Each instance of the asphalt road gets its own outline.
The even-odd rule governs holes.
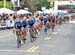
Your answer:
[[[0,31],[0,55],[75,55],[75,21],[70,21],[70,23],[69,24],[65,24],[61,25],[62,26],[57,25],[53,33],[51,30],[48,30],[48,32],[46,35],[42,30],[35,42],[31,43],[29,38],[29,34],[27,37],[27,40],[25,45],[24,46],[23,44],[21,48],[17,48],[16,45],[16,36],[17,35],[13,34],[12,30],[4,30]]]

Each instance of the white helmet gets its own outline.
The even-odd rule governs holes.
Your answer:
[[[24,17],[23,20],[24,21],[28,18]]]
[[[21,20],[18,18],[14,21],[19,22]]]

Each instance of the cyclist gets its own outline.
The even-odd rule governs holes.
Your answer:
[[[30,17],[28,21],[27,22],[30,28],[32,28],[35,22],[33,18],[33,16],[32,18],[30,14]]]
[[[59,25],[63,24],[62,23],[62,17],[60,17],[59,21]]]
[[[33,19],[30,18],[28,21],[28,26],[31,30],[34,26],[34,22],[35,23]]]
[[[38,17],[40,21],[40,29],[42,29],[43,25],[43,17],[44,16],[40,15]]]
[[[45,28],[44,32],[47,32],[47,26],[48,18],[46,14],[43,16],[43,19]]]
[[[51,24],[52,30],[53,32],[55,27],[56,21],[54,15],[51,19]]]
[[[23,44],[22,38],[22,36],[23,38],[21,29],[22,27],[22,23],[19,18],[19,16],[15,21],[15,25],[14,26],[16,31],[17,39],[17,43],[21,45],[22,44]],[[18,45],[17,47],[19,47]]]
[[[34,27],[36,36],[37,36],[40,29],[39,27],[40,23],[40,21],[38,17],[38,15],[37,15],[34,20],[35,20],[35,24]]]
[[[39,22],[38,14],[35,18],[35,22]]]
[[[35,23],[32,17],[30,15],[30,19],[28,21],[28,25],[30,34],[30,38],[31,42],[33,42],[35,37],[34,35],[35,33],[34,25]]]
[[[44,15],[43,17],[44,25],[47,23],[48,19],[47,15]]]
[[[48,27],[50,30],[51,26],[51,17],[49,17],[48,20]]]
[[[26,17],[24,17],[22,23],[23,30],[22,28],[23,40],[25,44],[25,42],[27,34],[27,26]]]

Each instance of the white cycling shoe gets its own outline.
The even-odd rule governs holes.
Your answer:
[[[24,45],[24,43],[21,39],[21,44]]]

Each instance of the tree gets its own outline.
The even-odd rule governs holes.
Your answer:
[[[42,10],[41,9],[41,7],[46,7],[47,9],[50,8],[50,3],[46,0],[39,0],[38,9]]]
[[[28,0],[32,3],[29,3],[30,7],[30,8],[32,11],[33,12],[37,11],[38,5],[37,7],[38,1],[39,0]]]
[[[51,8],[50,7],[49,1],[48,3],[47,0],[22,0],[21,3],[21,8],[26,8],[24,7],[29,8],[30,11],[33,12],[34,12],[41,9],[41,7]]]
[[[28,7],[31,12],[35,12],[37,9],[38,0],[22,0],[21,3],[21,8],[25,8],[26,7],[27,9]]]
[[[6,1],[6,8],[7,8],[11,9],[11,5],[9,1]],[[4,6],[4,0],[0,0],[0,8],[3,8]]]

